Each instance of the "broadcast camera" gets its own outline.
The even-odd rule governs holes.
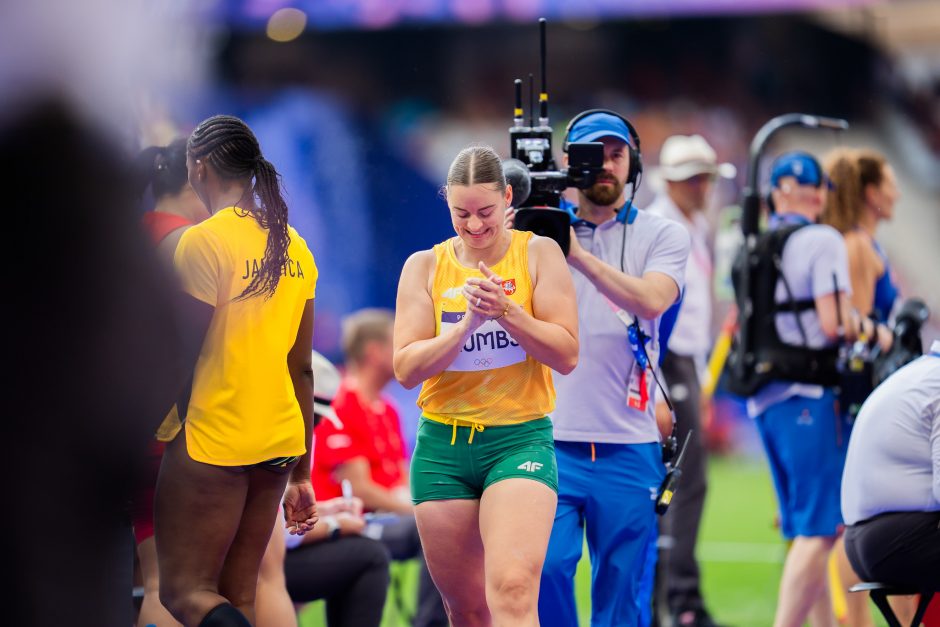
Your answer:
[[[540,32],[541,88],[539,96],[539,116],[537,126],[533,118],[535,106],[532,97],[532,83],[530,79],[530,103],[528,124],[525,123],[522,101],[522,79],[515,79],[515,102],[513,125],[510,129],[510,158],[503,162],[503,169],[508,183],[512,186],[514,195],[513,205],[517,210],[515,217],[515,228],[534,232],[555,239],[567,256],[570,243],[571,214],[561,209],[563,191],[568,188],[587,189],[595,183],[597,175],[603,172],[604,152],[603,144],[598,142],[576,142],[566,145],[569,167],[563,170],[556,167],[552,151],[552,131],[548,117],[548,96],[546,82],[546,22],[544,18],[539,20]]]
[[[912,298],[904,302],[897,314],[892,328],[894,339],[891,349],[874,357],[873,368],[873,385],[877,387],[894,372],[923,354],[923,347],[920,334],[922,326],[929,319],[929,309],[921,299]]]

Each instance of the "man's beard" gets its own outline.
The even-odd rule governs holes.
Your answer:
[[[596,183],[591,187],[584,191],[585,196],[596,205],[601,206],[610,206],[617,202],[621,196],[625,187],[625,183],[608,177],[605,181],[609,181],[613,185]]]

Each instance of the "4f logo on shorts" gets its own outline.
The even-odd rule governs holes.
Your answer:
[[[507,296],[514,294],[516,290],[515,278],[511,279],[505,280],[502,283],[502,288],[504,292]]]
[[[543,467],[542,463],[530,461],[527,461],[517,466],[517,470],[518,469],[524,470],[528,472],[533,472],[537,471]]]

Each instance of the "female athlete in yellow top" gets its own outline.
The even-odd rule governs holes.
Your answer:
[[[282,495],[287,526],[291,533],[304,533],[315,525],[316,511],[309,473],[312,409],[311,347],[317,267],[304,241],[287,223],[287,212],[274,166],[264,159],[254,134],[240,119],[217,115],[199,124],[186,144],[189,182],[212,216],[184,232],[173,256],[183,289],[183,337],[194,365],[190,388],[178,404],[184,430],[167,446],[158,480],[155,508],[155,533],[159,563],[161,601],[180,623],[202,627],[249,626],[254,620],[254,601],[259,568]]]
[[[410,257],[403,268],[397,300],[394,365],[397,378],[408,388],[424,382],[418,402],[423,411],[410,473],[415,513],[430,573],[443,596],[452,625],[537,625],[539,579],[557,502],[557,472],[550,418],[555,396],[549,368],[567,374],[576,366],[579,348],[574,288],[564,255],[553,240],[505,228],[503,217],[513,197],[494,150],[484,147],[469,147],[457,155],[448,172],[446,196],[457,236]]]

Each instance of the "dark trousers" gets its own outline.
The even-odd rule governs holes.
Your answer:
[[[845,533],[845,547],[847,556],[855,572],[865,581],[912,587],[940,592],[940,511],[930,512],[905,512],[885,513],[847,527]]]
[[[700,416],[701,391],[695,364],[692,358],[668,352],[663,360],[662,369],[666,385],[675,408],[676,420],[675,433],[680,448],[689,432],[693,430],[682,464],[682,474],[674,497],[666,514],[660,520],[660,544],[662,551],[660,556],[657,581],[658,612],[663,613],[662,600],[668,605],[668,611],[673,613],[703,608],[699,566],[695,556],[695,550],[706,493],[706,460]]]
[[[447,627],[449,623],[441,596],[432,580],[424,558],[416,523],[414,516],[402,516],[397,523],[385,525],[380,540],[388,550],[393,560],[404,560],[418,558],[420,562],[418,593],[416,614],[413,623],[413,627]]]
[[[345,536],[332,541],[326,540],[300,546],[287,552],[285,560],[285,573],[288,591],[293,601],[300,603],[322,599],[326,600],[326,614],[328,627],[378,627],[381,622],[389,581],[388,552],[380,542],[361,536]]]

